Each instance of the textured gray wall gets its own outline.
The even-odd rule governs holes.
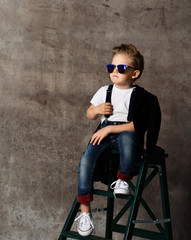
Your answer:
[[[87,120],[85,115],[91,97],[100,86],[110,82],[104,66],[111,58],[111,49],[115,44],[126,43],[134,43],[145,57],[145,69],[142,79],[137,82],[158,96],[163,114],[163,120],[158,144],[168,151],[167,167],[174,240],[189,240],[191,235],[190,224],[190,111],[190,45],[191,35],[190,20],[191,0],[161,0],[157,1],[97,0],[0,0],[0,217],[0,240],[33,240],[57,239],[76,193],[77,177],[77,167],[81,154],[98,122]],[[155,189],[155,182],[153,188],[146,196],[154,206],[158,210],[159,192]],[[98,233],[102,231],[102,214],[95,215],[95,223]],[[142,211],[140,219],[145,215]],[[116,236],[117,240],[122,238]]]

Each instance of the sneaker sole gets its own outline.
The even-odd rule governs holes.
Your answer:
[[[130,195],[131,193],[132,192],[122,189],[118,189],[114,191],[114,194],[119,194]]]
[[[93,228],[90,229],[86,231],[81,231],[78,227],[78,233],[82,236],[88,236],[92,234],[94,230]]]

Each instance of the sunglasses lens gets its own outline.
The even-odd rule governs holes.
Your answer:
[[[117,66],[118,70],[119,73],[123,74],[126,70],[127,66],[122,64],[121,64]],[[106,65],[108,72],[108,73],[112,73],[114,70],[116,66],[112,64],[107,64],[109,65]]]
[[[108,64],[107,67],[108,73],[112,73],[115,67],[114,65],[110,64]]]
[[[124,73],[126,69],[125,66],[126,65],[118,65],[118,72],[122,74],[123,73]]]

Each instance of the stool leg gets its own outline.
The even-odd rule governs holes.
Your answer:
[[[107,207],[106,224],[106,228],[105,237],[108,239],[112,239],[112,233],[111,226],[113,221],[114,205],[114,198],[113,196],[111,197],[108,196],[107,199]],[[112,155],[111,157],[111,161],[109,163],[109,168],[108,185],[108,192],[111,192],[111,190],[110,186],[113,180],[113,177],[115,173],[114,169],[114,165],[115,159]]]
[[[163,218],[166,219],[170,219],[170,221],[165,223],[164,222],[165,231],[167,235],[167,239],[169,240],[173,240],[172,231],[171,219],[170,212],[170,208],[168,192],[167,180],[166,169],[165,163],[165,159],[164,158],[161,162],[161,169],[159,169],[159,175],[161,191],[161,198],[162,202]]]
[[[141,165],[137,181],[136,186],[134,193],[134,198],[131,207],[129,215],[128,221],[125,232],[124,236],[124,240],[131,240],[133,235],[134,225],[133,220],[135,220],[137,216],[138,210],[140,203],[141,197],[144,187],[146,177],[148,168],[148,164],[146,160],[147,159],[143,159],[143,161]]]
[[[80,204],[77,200],[77,197],[76,197],[73,203],[73,205],[69,214],[67,218],[61,233],[58,240],[64,240],[68,238],[64,236],[64,232],[67,231],[69,231],[71,228],[75,218],[80,206]]]
[[[112,239],[112,234],[111,225],[113,220],[114,204],[114,198],[112,197],[108,197],[107,200],[107,209],[106,224],[106,230],[105,237],[108,239]]]

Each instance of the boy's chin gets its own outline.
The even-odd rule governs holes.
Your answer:
[[[111,81],[113,84],[118,84],[119,82],[119,80],[117,78],[115,79],[112,78]]]

